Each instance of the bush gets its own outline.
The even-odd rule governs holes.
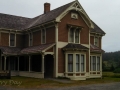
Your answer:
[[[116,68],[114,71],[114,73],[120,73],[120,68]]]

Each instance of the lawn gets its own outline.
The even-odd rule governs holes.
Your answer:
[[[56,81],[45,79],[38,79],[25,77],[21,77],[17,76],[18,77],[13,77],[10,79],[0,79],[0,86],[3,86],[15,88],[48,88],[61,87],[76,86],[80,85],[78,86],[93,84],[109,83],[116,82],[120,82],[120,78],[118,78],[119,75],[120,77],[120,74],[115,74],[110,72],[103,72],[103,79],[88,79],[84,81],[71,81],[71,83],[63,83]],[[117,77],[115,76],[117,75]]]

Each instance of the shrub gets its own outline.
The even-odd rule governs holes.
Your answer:
[[[114,71],[114,73],[120,73],[120,68],[116,68]]]

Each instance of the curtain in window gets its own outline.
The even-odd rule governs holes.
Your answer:
[[[97,71],[100,71],[100,57],[98,55],[97,60]]]
[[[74,31],[71,27],[70,31],[69,35],[70,34],[69,36],[70,42],[74,42]]]
[[[75,33],[75,43],[79,43],[79,30],[76,30]]]
[[[73,54],[68,54],[68,72],[73,72]]]
[[[81,72],[84,72],[84,55],[81,55]]]
[[[79,72],[80,65],[79,67],[80,63],[79,65],[80,61],[79,63],[80,59],[79,61],[79,54],[76,54],[76,72]]]

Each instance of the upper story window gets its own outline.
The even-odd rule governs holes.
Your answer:
[[[15,46],[15,35],[16,34],[12,33],[10,35],[10,46]]]
[[[32,46],[33,39],[32,34],[31,32],[29,35],[29,46]]]
[[[70,43],[80,43],[80,36],[79,29],[70,28],[69,33],[69,39],[68,39]]]
[[[44,44],[46,43],[46,31],[47,30],[43,29],[41,31],[41,43]]]
[[[71,18],[76,19],[78,19],[78,14],[76,13],[71,13]]]
[[[99,38],[98,37],[94,37],[94,45],[98,46],[99,48]]]

